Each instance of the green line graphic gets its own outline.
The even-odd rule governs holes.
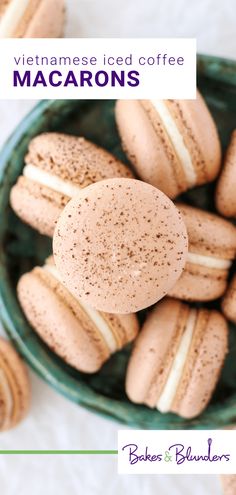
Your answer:
[[[0,455],[54,455],[116,455],[118,454],[118,450],[0,450]]]

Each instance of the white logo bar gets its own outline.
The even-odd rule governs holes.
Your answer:
[[[120,430],[118,433],[118,472],[121,474],[225,474],[236,474],[236,430],[200,430],[202,431],[184,430],[153,431],[147,430]]]
[[[132,39],[95,39],[84,38],[80,39],[0,39],[0,99],[7,99],[98,99],[112,99],[116,98],[131,99],[164,99],[168,98],[191,99],[196,98],[196,40],[191,38],[187,39]]]

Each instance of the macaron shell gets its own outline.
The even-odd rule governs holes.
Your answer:
[[[21,38],[25,36],[25,33],[28,28],[29,24],[32,22],[35,15],[40,5],[43,0],[29,0],[26,8],[16,28],[12,34],[11,37],[17,38]]]
[[[187,262],[183,272],[173,288],[168,293],[169,296],[187,301],[197,301],[201,302],[214,300],[222,296],[226,290],[228,271],[226,270],[212,269],[198,265],[195,265]]]
[[[0,17],[2,17],[11,1],[12,0],[2,0],[0,3]]]
[[[134,340],[138,333],[139,329],[139,322],[137,316],[133,313],[127,314],[121,315],[123,314],[115,314],[99,312],[107,323],[113,330],[113,333],[116,339],[117,345],[117,350],[121,349],[126,345]]]
[[[163,297],[174,284],[183,269],[187,252],[187,236],[180,214],[171,201],[160,191],[145,183],[132,179],[112,179],[91,185],[70,201],[60,216],[54,236],[53,244],[55,263],[64,283],[77,298],[99,310],[114,313],[132,313],[150,305]]]
[[[81,188],[83,188],[94,182],[102,180],[107,177],[133,177],[132,173],[127,167],[105,150],[88,141],[83,138],[57,133],[44,133],[34,138],[29,145],[29,151],[25,158],[26,163],[38,167],[51,175],[56,175],[61,179]],[[26,223],[37,230],[43,235],[52,236],[54,231],[57,220],[62,210],[70,199],[68,196],[28,178],[22,175],[18,179],[17,183],[12,188],[10,196],[10,202],[13,209],[20,218]]]
[[[149,315],[137,339],[128,365],[126,379],[126,391],[128,396],[133,402],[146,404],[150,407],[157,407],[159,399],[164,389],[185,330],[192,308],[188,305],[174,299],[166,298],[156,305]],[[228,329],[226,320],[220,313],[214,310],[198,309],[197,317],[190,346],[179,383],[170,410],[185,418],[192,418],[200,414],[207,405],[215,388],[228,348]]]
[[[34,12],[31,11],[31,16],[30,21],[26,16],[23,20],[18,33],[14,33],[17,37],[22,36],[26,38],[54,38],[61,37],[63,33],[65,18],[65,0],[40,0],[39,2],[36,0],[37,6]]]
[[[149,314],[135,343],[129,362],[126,375],[126,392],[131,401],[135,403],[144,403],[153,408],[157,406],[157,402],[166,380],[183,332],[188,314],[188,307],[179,301],[173,299],[165,298],[155,306]]]
[[[0,405],[1,403],[0,412],[0,433],[5,427],[6,421],[8,421],[8,419],[6,419],[7,413],[5,403],[5,395],[3,389],[2,391],[1,383],[0,385]]]
[[[173,404],[171,410],[176,413],[185,418],[192,418],[198,416],[206,407],[212,395],[218,380],[228,349],[228,329],[226,320],[220,313],[214,310],[210,311],[204,309],[200,309],[197,317],[197,321],[191,346],[180,384]]]
[[[216,193],[216,207],[220,213],[224,216],[229,217],[236,217],[236,197],[235,193],[236,187],[236,129],[232,134],[231,139],[226,155],[222,171],[219,179],[217,184]]]
[[[187,229],[189,242],[189,252],[192,254],[203,255],[221,260],[233,260],[235,256],[236,246],[236,227],[229,222],[214,214],[180,203],[176,203],[185,223]],[[204,266],[199,263],[192,263],[187,260],[184,270],[174,287],[173,286],[167,295],[189,301],[208,301],[216,299],[222,296],[226,289],[227,285],[228,269],[215,268]]]
[[[68,197],[41,185],[29,180],[22,176],[20,176],[15,186],[11,189],[10,198],[10,202],[11,206],[18,216],[26,223],[44,235],[52,237],[58,217],[69,199]]]
[[[159,188],[172,198],[191,187],[185,174],[184,168],[164,124],[151,100],[139,101],[119,100],[116,105],[116,120],[124,149],[138,174],[143,180]],[[196,186],[213,180],[218,175],[221,159],[221,148],[217,130],[211,115],[201,95],[197,92],[196,100],[164,100],[164,103],[169,111],[183,140],[185,147],[189,152],[196,176]]]
[[[63,180],[70,181],[82,188],[104,179],[116,177],[133,177],[132,173],[127,166],[120,162],[117,158],[107,151],[82,137],[78,137],[64,134],[51,132],[42,134],[35,137],[29,144],[29,151],[25,158],[26,164],[31,164],[42,169],[47,172],[58,176]]]
[[[23,362],[11,344],[4,339],[0,337],[0,368],[3,370],[10,387],[11,391],[13,405],[13,409],[11,417],[5,419],[4,424],[2,424],[2,430],[11,428],[17,425],[26,415],[29,409],[31,393],[27,369],[26,368]]]
[[[141,100],[141,103],[146,112],[146,114],[154,129],[156,134],[156,139],[160,140],[167,159],[168,159],[168,164],[172,174],[175,178],[176,186],[177,187],[175,196],[188,189],[188,184],[183,168],[181,161],[177,154],[176,150],[166,129],[152,101],[148,100]],[[167,168],[162,167],[162,171],[165,176],[165,184],[167,184],[169,180],[169,175],[167,172]],[[165,100],[165,105],[168,106],[168,101]]]
[[[218,257],[221,259],[230,260],[234,259],[236,250],[236,228],[228,221],[215,214],[181,203],[176,203],[177,206],[182,216],[187,229],[189,241],[189,252],[205,255]]]
[[[236,323],[236,274],[235,274],[232,279],[222,301],[222,310],[227,319],[228,319],[233,322]]]
[[[100,315],[107,324],[111,331],[116,342],[116,350],[119,350],[135,339],[139,330],[139,322],[136,314],[132,313],[128,314],[115,314],[99,312]],[[95,344],[101,341],[102,346],[107,345],[104,340],[100,332],[88,316],[86,312],[81,305],[64,286],[53,278],[38,266],[35,270],[36,270],[47,284],[54,290],[56,289],[57,294],[62,298],[67,305],[81,322],[84,331],[88,325],[93,331]],[[46,264],[54,264],[53,255],[46,260]],[[109,358],[112,351],[109,350]],[[86,324],[84,323],[86,318]]]
[[[136,100],[118,100],[115,108],[116,120],[122,143],[123,148],[131,162],[134,166],[137,173],[140,178],[163,191],[171,198],[175,198],[179,193],[179,187],[176,176],[176,171],[178,168],[178,160],[173,156],[173,152],[160,120],[155,114],[155,126],[152,122],[152,114],[153,110],[150,103]],[[169,162],[175,160],[175,167]],[[160,130],[157,135],[156,126]]]
[[[223,495],[235,495],[236,493],[236,475],[234,474],[230,475],[221,475],[221,482],[223,491]]]
[[[108,313],[100,312],[100,314],[105,321],[112,330],[116,340],[117,346],[117,350],[121,349],[128,343],[134,340],[138,333],[140,328],[139,321],[136,314],[133,313],[124,315],[120,314],[119,315]],[[46,265],[51,265],[55,267],[53,256],[49,256],[46,261]],[[68,292],[65,288],[67,296],[68,298]],[[72,304],[72,299],[70,297],[70,301]]]
[[[25,314],[34,329],[53,351],[72,366],[81,371],[91,373],[96,372],[110,356],[111,352],[100,332],[80,305],[60,282],[44,269],[36,267],[33,271],[22,276],[18,284],[18,297]],[[139,327],[138,321],[136,315],[126,315],[121,318],[115,315],[106,314],[102,315],[110,328],[116,341],[117,346],[117,350],[121,348],[136,337]],[[48,309],[46,306],[45,300],[48,304]]]
[[[59,355],[62,359],[75,368],[88,373],[92,373],[98,370],[106,359],[109,357],[109,351],[103,340],[85,317],[81,326],[81,321],[78,317],[66,303],[64,299],[57,294],[56,290],[59,285],[57,281],[53,282],[49,275],[42,276],[42,271],[36,268],[33,272],[25,274],[19,281],[17,290],[20,303],[29,322],[34,329],[47,344],[53,352]],[[49,286],[48,279],[51,281]]]

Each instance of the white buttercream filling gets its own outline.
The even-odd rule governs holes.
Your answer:
[[[3,391],[5,402],[5,406],[6,410],[5,419],[6,422],[11,418],[13,410],[13,399],[11,389],[8,382],[7,378],[3,370],[1,368],[0,370],[0,385]]]
[[[0,21],[0,38],[7,38],[12,36],[17,28],[17,27],[23,16],[29,4],[30,0],[12,0],[2,18]]]
[[[114,353],[117,349],[117,344],[113,334],[109,326],[98,311],[95,310],[86,304],[77,299],[72,295],[78,302],[82,308],[95,325],[102,335],[111,353]],[[59,273],[55,265],[47,264],[42,268],[47,271],[56,279],[62,284],[62,281]]]
[[[184,333],[181,339],[180,343],[170,370],[170,372],[166,382],[163,390],[158,400],[157,404],[157,408],[160,412],[165,413],[171,410],[171,406],[175,397],[177,389],[179,385],[183,372],[186,361],[189,351],[192,339],[197,316],[197,311],[193,308],[190,312],[185,329]]]
[[[184,171],[185,176],[187,180],[189,186],[194,186],[197,181],[197,177],[192,160],[191,156],[184,142],[183,136],[181,134],[167,106],[163,100],[151,100],[152,104],[158,113],[168,135],[174,147],[176,153],[180,161]]]
[[[81,190],[80,186],[72,184],[71,182],[64,180],[57,176],[47,172],[31,164],[29,164],[24,167],[23,172],[23,176],[30,180],[49,188],[55,191],[65,195],[71,198],[79,193]]]
[[[187,258],[187,262],[209,268],[218,269],[229,269],[232,263],[230,260],[227,260],[209,256],[188,252]]]

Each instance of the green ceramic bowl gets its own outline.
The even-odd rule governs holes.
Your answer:
[[[3,325],[16,346],[29,364],[42,378],[67,397],[93,411],[131,426],[147,429],[194,428],[217,428],[236,422],[236,329],[231,328],[230,349],[219,384],[210,405],[199,418],[189,421],[183,420],[173,414],[162,415],[158,411],[149,409],[144,406],[137,406],[129,402],[124,391],[125,370],[130,349],[117,353],[105,365],[100,372],[92,375],[81,374],[68,366],[51,352],[36,335],[27,323],[18,305],[15,288],[20,274],[30,269],[35,265],[42,262],[51,251],[51,241],[35,232],[24,224],[14,215],[9,206],[9,194],[12,186],[23,167],[23,159],[30,139],[37,134],[46,131],[61,131],[84,136],[103,146],[125,161],[114,122],[114,101],[72,101],[44,101],[38,104],[17,128],[3,148],[0,159],[0,312]],[[217,123],[224,149],[229,139],[230,133],[236,125],[236,62],[205,56],[200,56],[198,63],[199,86],[209,105]],[[214,185],[208,185],[194,190],[186,194],[184,199],[192,204],[213,210],[213,195]]]

